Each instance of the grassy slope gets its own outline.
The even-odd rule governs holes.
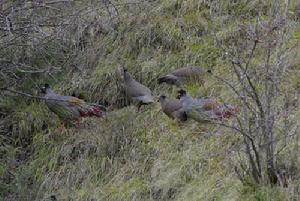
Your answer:
[[[113,111],[104,119],[87,119],[80,129],[72,128],[63,133],[57,130],[58,120],[42,103],[36,102],[28,104],[20,102],[13,118],[17,126],[14,132],[22,145],[29,137],[32,151],[14,172],[16,176],[13,182],[1,188],[15,193],[20,200],[49,200],[49,196],[54,195],[60,200],[276,200],[293,199],[293,189],[283,189],[267,187],[248,188],[242,185],[236,176],[231,164],[236,163],[238,150],[241,139],[229,130],[209,125],[200,125],[192,121],[181,125],[169,119],[159,111],[159,105],[155,104],[142,113],[136,113],[135,108],[128,107]],[[67,92],[71,82],[79,82],[78,86],[91,101],[101,99],[118,101],[120,93],[115,83],[114,74],[117,66],[126,65],[135,76],[153,89],[155,96],[164,93],[174,97],[175,89],[164,86],[156,86],[156,77],[178,67],[189,65],[201,66],[206,69],[213,68],[216,73],[230,77],[226,69],[226,64],[220,57],[220,51],[214,45],[210,30],[214,28],[225,40],[236,29],[238,22],[251,20],[250,14],[243,20],[238,17],[244,12],[251,13],[258,9],[265,9],[263,3],[256,1],[249,5],[238,4],[234,7],[226,1],[221,6],[220,16],[212,20],[208,8],[192,1],[161,1],[146,9],[148,14],[142,13],[135,15],[123,10],[123,20],[117,35],[111,34],[96,39],[94,45],[100,52],[99,61],[89,69],[85,76],[74,73],[69,79],[56,84],[55,89]],[[233,101],[232,93],[216,80],[207,77],[204,86],[192,85],[185,86],[194,95],[206,95],[213,96],[220,100]],[[7,153],[11,153],[11,159],[23,150],[7,148]],[[0,172],[4,172],[12,167],[8,164],[3,164]],[[291,87],[300,86],[296,74]],[[295,40],[299,40],[300,28],[295,31]],[[293,64],[299,68],[299,59]],[[220,25],[226,21],[226,29]],[[46,120],[48,129],[44,130]]]

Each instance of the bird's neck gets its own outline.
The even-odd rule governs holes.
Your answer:
[[[127,72],[125,73],[124,74],[124,78],[125,82],[128,82],[132,80],[132,79],[131,75]]]
[[[161,100],[163,101],[160,101],[162,107],[165,107],[166,103],[166,100]]]

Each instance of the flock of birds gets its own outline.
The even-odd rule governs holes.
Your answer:
[[[199,122],[204,122],[229,118],[234,115],[239,111],[237,107],[221,104],[214,99],[202,97],[200,98],[194,98],[188,94],[189,93],[182,89],[178,91],[178,95],[176,99],[171,99],[164,95],[159,96],[159,101],[161,106],[161,110],[170,118],[183,122],[189,119],[193,119]],[[105,107],[97,104],[90,104],[79,98],[71,96],[63,96],[58,94],[52,90],[49,84],[45,84],[42,89],[42,94],[43,92],[45,102],[49,109],[56,114],[59,118],[65,122],[79,120],[83,117],[87,117],[91,116],[102,117],[105,113],[107,111]],[[121,85],[126,94],[133,102],[137,103],[138,110],[139,112],[141,106],[151,104],[155,102],[150,89],[136,80],[125,68],[121,68]],[[187,67],[178,69],[158,79],[159,84],[164,83],[179,86],[186,80],[197,79],[202,76],[204,72],[201,68],[193,67]]]

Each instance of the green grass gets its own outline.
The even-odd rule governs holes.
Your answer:
[[[109,30],[107,34],[101,34],[90,40],[90,47],[76,55],[64,56],[57,53],[55,43],[31,52],[33,65],[47,67],[48,62],[62,67],[62,71],[53,76],[45,75],[36,76],[23,82],[19,89],[31,93],[37,93],[34,84],[48,82],[53,85],[55,90],[65,94],[71,94],[74,90],[83,93],[89,102],[109,101],[115,109],[102,119],[86,119],[79,128],[72,127],[63,132],[58,129],[60,123],[57,117],[47,109],[43,102],[7,96],[0,99],[0,106],[10,114],[6,120],[1,118],[1,155],[5,156],[0,161],[0,177],[6,181],[11,172],[14,178],[0,187],[0,194],[14,194],[17,200],[49,200],[50,195],[55,195],[58,200],[150,200],[180,200],[184,201],[209,200],[245,200],[249,201],[286,200],[298,200],[300,182],[296,178],[288,188],[265,186],[251,186],[243,185],[235,173],[234,168],[245,156],[239,156],[239,151],[243,150],[242,137],[228,129],[217,126],[197,123],[191,120],[184,124],[171,120],[163,114],[158,103],[146,107],[145,112],[137,113],[134,106],[124,107],[127,103],[117,83],[116,69],[124,65],[140,81],[151,88],[156,99],[161,93],[175,98],[177,88],[163,85],[157,85],[156,78],[174,69],[185,66],[200,66],[205,69],[211,69],[217,75],[231,79],[233,73],[229,71],[230,63],[224,59],[224,51],[217,46],[214,34],[225,44],[229,44],[238,36],[239,24],[250,24],[254,22],[258,11],[265,15],[270,1],[239,1],[224,0],[217,8],[195,0],[183,1],[163,0],[141,8],[137,7],[134,11],[120,7],[121,19],[116,30]],[[189,83],[183,86],[194,96],[210,96],[222,102],[237,104],[236,97],[230,89],[211,76],[205,74],[205,82],[203,86]],[[283,87],[289,92],[299,88],[299,51],[295,50],[288,59],[294,70],[288,74],[287,82]],[[299,141],[296,137],[294,142],[277,157],[285,158],[298,157],[294,148]],[[288,45],[299,44],[300,34],[299,23],[293,22],[295,29]],[[266,56],[260,51],[253,60],[253,65],[258,65]],[[10,162],[20,159],[20,163],[16,169],[10,168]],[[298,109],[291,114],[296,120],[300,115]],[[299,173],[295,173],[294,177],[299,177]],[[281,96],[277,102],[283,101]]]

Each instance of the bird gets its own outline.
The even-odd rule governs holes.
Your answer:
[[[170,118],[173,119],[177,119],[183,122],[187,120],[187,117],[185,112],[182,108],[182,104],[178,99],[172,100],[168,98],[164,95],[161,95],[159,99],[159,100],[161,107],[162,111]]]
[[[179,95],[177,97],[180,101],[182,105],[183,109],[186,113],[187,117],[195,120],[199,122],[208,122],[214,120],[220,120],[229,118],[236,114],[239,110],[238,108],[230,105],[223,105],[219,103],[215,100],[210,98],[201,98],[195,99],[186,92],[186,91],[182,89],[178,91]]]
[[[137,105],[138,109],[139,110],[142,105],[146,105],[150,104],[154,102],[154,100],[151,94],[151,90],[147,87],[135,80],[131,74],[130,74],[126,68],[123,68],[123,74],[124,82],[123,86],[128,97],[129,97],[134,101],[135,101],[139,104]]]
[[[86,95],[78,91],[73,91],[71,96],[84,100],[86,97],[84,96]]]
[[[200,80],[202,84],[203,80],[202,77],[205,71],[201,68],[197,67],[183,67],[185,68],[180,68],[164,76],[157,79],[158,83],[159,84],[164,83],[164,82],[170,85],[174,85],[179,86],[181,85],[183,81],[188,80]]]
[[[76,97],[70,96],[63,96],[53,91],[49,84],[46,83],[41,89],[42,94],[44,94],[43,98],[48,108],[58,116],[62,120],[67,122],[77,120],[77,121],[81,119],[81,117],[89,117],[94,116],[99,117],[103,117],[105,113],[106,109],[104,106],[90,103],[87,103],[83,100]]]

